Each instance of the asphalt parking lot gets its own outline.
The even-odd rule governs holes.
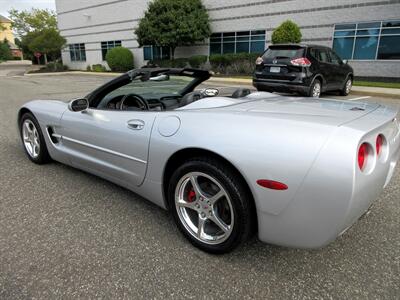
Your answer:
[[[398,299],[400,294],[400,172],[398,167],[390,184],[375,203],[369,215],[361,219],[341,237],[324,249],[310,251],[284,248],[260,243],[255,237],[237,251],[223,256],[213,256],[195,249],[181,236],[168,213],[133,193],[113,184],[78,170],[56,163],[40,166],[32,164],[25,156],[20,143],[16,125],[18,107],[31,99],[69,99],[83,95],[110,78],[101,76],[75,75],[0,77],[0,299],[51,298],[204,298],[313,299]],[[400,104],[400,100],[385,98],[365,98],[364,100],[395,105]],[[325,97],[341,98],[332,94]],[[349,95],[349,99],[361,97]]]

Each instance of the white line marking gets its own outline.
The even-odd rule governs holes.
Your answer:
[[[365,99],[371,98],[371,96],[365,96],[356,98],[348,99],[346,100],[353,101]]]

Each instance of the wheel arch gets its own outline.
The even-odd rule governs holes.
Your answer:
[[[17,121],[18,123],[18,127],[20,130],[20,121],[22,117],[25,113],[30,113],[35,117],[30,109],[26,108],[27,107],[23,107],[19,110],[18,115]]]
[[[310,87],[314,82],[314,81],[318,79],[321,83],[322,87],[326,86],[326,82],[323,76],[321,75],[323,74],[319,74],[315,75],[312,81]]]
[[[245,178],[234,164],[222,156],[212,151],[200,148],[187,148],[181,149],[172,154],[169,159],[168,159],[163,172],[162,183],[162,189],[164,202],[166,207],[168,207],[168,180],[172,175],[175,169],[191,158],[200,157],[211,157],[225,164],[239,179],[243,184],[251,200],[251,207],[253,215],[255,216],[254,221],[254,228],[257,228],[257,215],[255,202],[253,194],[248,183]]]

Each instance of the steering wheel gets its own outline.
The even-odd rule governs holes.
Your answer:
[[[126,95],[121,99],[121,103],[120,108],[121,110],[125,110],[124,108],[124,104],[127,99],[134,99],[138,105],[138,108],[141,110],[149,110],[149,106],[146,100],[141,96],[140,95],[131,93]]]

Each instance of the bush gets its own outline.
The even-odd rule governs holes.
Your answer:
[[[154,60],[149,63],[152,64],[153,64],[163,68],[183,68],[187,66],[188,64],[188,59],[186,58],[176,58],[178,59],[170,60]]]
[[[203,64],[207,62],[207,56],[205,55],[198,55],[190,57],[189,57],[188,61],[189,63],[192,68],[200,68]]]
[[[101,64],[95,64],[91,66],[91,71],[96,72],[105,72],[107,71],[105,67],[106,66],[104,66]]]
[[[45,70],[47,71],[54,72],[58,72],[66,70],[68,70],[68,67],[64,65],[60,62],[50,62],[45,66]]]
[[[86,71],[90,71],[88,72],[92,71],[91,67],[92,66],[88,65],[87,64]]]
[[[128,49],[123,47],[116,47],[109,50],[108,51],[106,56],[106,60],[108,64],[112,71],[122,72],[127,71],[133,69],[134,64],[133,61],[133,56],[132,52]]]
[[[210,56],[210,62],[213,70],[218,73],[235,75],[233,74],[250,74],[254,71],[256,58],[261,54],[257,53],[238,53],[236,54],[218,54]]]
[[[284,22],[278,27],[273,31],[271,39],[273,44],[286,43],[300,43],[302,36],[300,29],[297,24],[289,20],[288,20]]]

